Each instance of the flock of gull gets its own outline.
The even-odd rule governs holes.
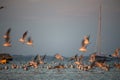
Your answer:
[[[19,42],[24,43],[30,46],[34,45],[33,44],[33,39],[32,41],[31,37],[28,37],[27,41],[26,39],[28,32],[29,31],[25,31],[22,36],[19,40]],[[4,36],[3,37],[5,40],[5,44],[4,42],[3,46],[8,47],[12,46],[11,45],[11,37],[10,36],[11,28],[9,28],[6,32]],[[81,45],[82,43],[82,45],[79,50],[79,51],[84,52],[88,51],[87,50],[87,47],[90,42],[89,41],[90,36],[84,36],[84,40],[83,38]]]
[[[87,71],[93,69],[94,67],[98,67],[106,71],[109,71],[110,69],[110,65],[106,63],[106,60],[98,61],[96,59],[96,53],[91,55],[90,54],[89,61],[87,62],[91,63],[87,65],[83,63],[83,60],[84,56],[82,55],[78,56],[77,53],[75,56],[71,57],[70,57],[69,61],[73,61],[74,62],[70,65],[64,65],[60,63],[58,64],[54,63],[54,66],[50,64],[45,67],[48,69],[58,69],[73,68],[78,68],[76,69]],[[22,68],[25,70],[27,70],[30,68],[28,67],[38,68],[38,66],[42,64],[42,65],[47,63],[43,61],[45,60],[44,59],[46,58],[46,55],[45,55],[42,57],[38,55],[33,59],[35,60],[30,61],[27,63],[23,65],[22,64]],[[88,51],[87,50],[87,47],[90,43],[90,36],[84,36],[84,37],[81,43],[81,48],[80,46],[79,51],[84,52]],[[32,46],[33,44],[33,39],[32,41],[31,37],[27,37],[29,38],[26,40],[28,32],[29,31],[25,31],[22,36],[19,40],[19,42],[23,43],[27,45]],[[6,32],[4,36],[3,37],[5,40],[5,44],[4,42],[3,46],[8,47],[12,46],[11,45],[11,35],[10,37],[11,28],[9,28]],[[120,51],[119,47],[118,49],[116,49],[114,53],[111,55],[109,56],[114,57],[118,57],[116,58],[120,59],[119,54],[119,49]],[[54,58],[58,59],[56,60],[64,61],[64,57],[58,53],[54,55]],[[114,65],[115,67],[120,69],[120,64],[115,62]],[[19,67],[15,64],[12,64],[11,66],[14,70],[14,68],[18,68]],[[9,68],[5,66],[5,69],[7,69]]]
[[[74,60],[74,63],[75,67],[81,70],[89,70],[93,68],[94,67],[98,67],[104,70],[108,71],[110,69],[109,65],[106,64],[105,61],[97,61],[96,58],[96,54],[94,54],[90,55],[90,57],[89,62],[92,64],[88,65],[84,65],[82,61],[83,57],[83,55],[77,56],[79,55],[75,55],[75,56],[70,58],[70,61]],[[29,63],[23,66],[22,66],[24,70],[28,70],[28,67],[32,67],[37,68],[39,64],[45,64],[44,61],[46,55],[43,55],[45,56],[41,58],[40,56],[36,56],[34,60],[29,62]],[[87,50],[87,47],[90,42],[89,40],[90,36],[84,36],[84,39],[82,40],[81,47],[80,46],[79,51],[84,52],[88,51]],[[29,36],[27,41],[26,39],[28,32],[27,30],[26,32],[24,32],[22,36],[19,40],[19,42],[24,43],[30,46],[34,45],[33,44],[33,40],[32,42],[31,36],[30,38]],[[4,36],[5,42],[3,45],[3,46],[8,47],[12,46],[11,45],[11,40],[10,36],[11,28],[9,28]],[[63,68],[61,69],[66,68],[67,68],[66,66],[59,64],[55,66],[50,65],[46,67],[48,68],[46,69],[53,69],[58,68],[56,69]],[[114,57],[118,57],[119,59],[119,51],[120,49],[119,48],[115,50],[115,52],[110,56]],[[63,61],[64,59],[64,57],[59,54],[56,54],[55,57],[56,59],[61,60]],[[114,66],[120,69],[120,64],[115,63]],[[13,68],[17,68],[17,65],[13,64],[12,67]],[[4,7],[5,6],[1,6],[0,9],[3,9]],[[37,61],[36,62],[37,57],[39,57]],[[70,66],[73,67],[73,65]]]
[[[67,65],[59,63],[55,62],[54,62],[50,64],[49,64],[44,61],[46,57],[46,55],[42,56],[37,55],[34,59],[30,61],[23,65],[18,66],[17,64],[11,64],[11,67],[13,69],[22,68],[22,69],[27,71],[27,69],[28,71],[30,67],[34,68],[38,68],[40,64],[41,65],[46,65],[47,63],[47,66],[42,67],[45,68],[46,68],[50,70],[53,69],[57,69],[57,70],[69,68],[75,68],[81,70],[86,71],[96,68],[96,67],[106,71],[109,71],[111,67],[110,65],[106,63],[106,59],[99,61],[96,59],[97,54],[96,53],[92,54],[91,54],[88,61],[89,63],[90,64],[85,64],[83,61],[84,56],[82,55],[80,55],[80,56],[76,54],[75,56],[71,57],[70,56],[69,63],[71,60],[71,64],[70,65],[66,64]],[[33,44],[33,39],[32,41],[31,37],[27,37],[28,31],[25,31],[19,40],[19,42],[20,42],[29,46],[32,46]],[[80,46],[79,51],[83,52],[87,52],[87,47],[90,43],[90,35],[88,36],[84,36],[84,37],[81,43],[81,48]],[[13,46],[11,44],[11,35],[10,37],[11,28],[9,28],[6,32],[4,36],[2,37],[6,40],[5,41],[3,45],[5,47],[9,47]],[[119,53],[120,49],[118,47],[112,55],[109,55],[109,57],[113,57],[119,59],[120,59]],[[61,55],[58,53],[54,55],[54,58],[61,61],[61,62],[64,61],[65,58]],[[115,62],[114,64],[111,64],[115,67],[119,69],[120,69],[120,63]],[[4,66],[4,69],[9,69],[10,67],[8,66]],[[0,6],[0,10],[4,8],[4,6]],[[2,69],[0,65],[0,70],[2,70],[3,68]],[[5,62],[4,64],[6,64]],[[29,39],[26,39],[27,38]]]
[[[28,37],[28,40],[26,40],[26,36],[27,38],[28,31],[25,31],[22,36],[19,40],[19,42],[24,43],[30,46],[34,45],[33,44],[33,42],[31,38],[32,37]],[[4,42],[3,46],[8,47],[12,46],[11,45],[11,37],[10,36],[11,28],[9,28],[6,32],[4,36],[3,37],[5,40],[5,44]]]

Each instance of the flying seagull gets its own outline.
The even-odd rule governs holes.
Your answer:
[[[89,40],[90,36],[91,35],[87,36],[84,36],[84,44],[87,45],[91,42]]]
[[[27,31],[25,32],[24,32],[23,36],[18,40],[22,43],[25,43],[26,40],[25,39],[27,35],[28,31]]]
[[[90,36],[84,36],[84,40],[83,38],[81,45],[82,43],[82,45],[79,50],[79,51],[84,52],[88,51],[87,50],[87,46],[90,42],[89,41]]]
[[[9,28],[3,37],[5,40],[5,44],[4,42],[3,46],[8,47],[12,46],[11,45],[10,36],[11,28]]]
[[[28,37],[28,41],[26,43],[27,45],[32,46],[33,45],[33,41],[32,41],[31,37]]]
[[[5,39],[9,37],[10,39],[10,36],[11,28],[9,28],[3,37]]]
[[[11,45],[11,42],[9,37],[5,38],[5,44],[4,42],[3,46],[8,47],[12,46]]]
[[[82,40],[82,45],[79,50],[79,51],[84,52],[88,51],[87,50],[87,48],[86,50],[87,46],[84,42],[84,40]]]

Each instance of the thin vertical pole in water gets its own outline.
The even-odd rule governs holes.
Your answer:
[[[101,5],[100,3],[100,5],[99,18],[98,26],[98,30],[97,41],[97,55],[101,55],[101,7],[102,9]]]

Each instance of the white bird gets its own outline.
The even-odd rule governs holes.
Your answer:
[[[87,50],[87,48],[86,50],[87,46],[88,45],[84,44],[84,39],[82,42],[82,46],[80,47],[79,51],[84,52],[88,51]]]
[[[9,28],[3,37],[5,39],[9,37],[10,39],[10,36],[11,28]]]
[[[32,41],[31,37],[29,37],[27,42],[26,43],[27,45],[32,46],[33,45],[33,41]]]
[[[4,42],[3,46],[8,47],[12,46],[11,45],[11,42],[9,37],[5,38],[5,44]]]
[[[3,46],[8,47],[12,46],[11,45],[10,36],[11,28],[9,28],[6,33],[3,37],[5,40],[5,44],[4,42]]]
[[[79,51],[84,52],[88,51],[87,50],[87,46],[90,42],[89,41],[90,36],[84,36],[84,40],[83,38],[81,45],[82,43],[82,45],[79,50]]]
[[[119,57],[119,52],[120,48],[119,50],[118,47],[112,55],[114,57]]]
[[[55,56],[55,58],[59,60],[63,60],[63,56],[61,56],[61,55],[57,53]]]
[[[90,36],[84,36],[84,44],[87,45],[90,43],[89,40]]]
[[[25,39],[27,35],[28,31],[27,31],[25,32],[24,32],[23,36],[18,40],[22,43],[25,43],[26,40]]]

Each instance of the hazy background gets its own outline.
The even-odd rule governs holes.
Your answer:
[[[72,56],[75,54],[81,54],[88,55],[96,51],[96,42],[98,26],[99,5],[102,1],[102,52],[105,54],[111,54],[113,53],[115,49],[120,47],[120,0],[0,0],[0,5],[2,5],[6,8],[1,9],[0,12],[0,53],[5,52],[13,54],[21,55],[32,55],[39,54],[44,55],[42,54],[53,55],[59,53],[63,55],[64,56]],[[18,42],[18,40],[27,29],[29,31],[28,36],[31,36],[34,42],[34,46],[28,46]],[[79,50],[78,50],[81,46],[81,42],[83,38],[84,35],[90,35],[90,44],[88,47],[88,51],[85,53],[79,52]],[[11,34],[12,42],[12,47],[4,47],[2,46],[4,42],[3,36],[8,28],[12,28]]]

